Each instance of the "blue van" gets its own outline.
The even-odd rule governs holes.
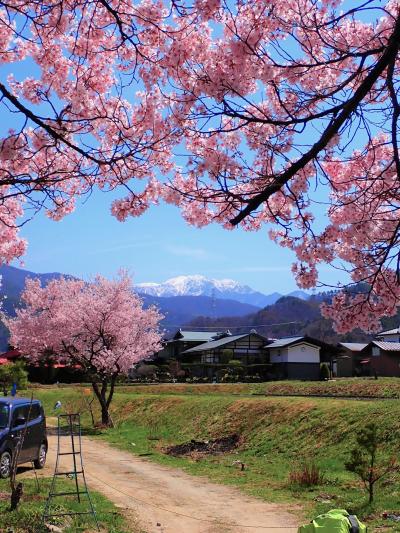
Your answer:
[[[6,478],[10,476],[12,463],[12,457],[16,450],[17,444],[25,432],[23,443],[17,460],[17,464],[33,462],[36,469],[41,469],[45,466],[48,446],[46,431],[46,422],[44,412],[40,401],[27,398],[17,398],[5,397],[0,399],[0,478]]]

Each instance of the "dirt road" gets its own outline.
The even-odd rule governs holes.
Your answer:
[[[212,483],[203,478],[193,477],[179,470],[159,465],[129,453],[118,450],[100,441],[83,438],[83,448],[85,472],[89,487],[102,493],[118,506],[134,510],[147,533],[297,533],[296,517],[284,511],[282,505],[270,504],[242,494],[236,489]],[[55,461],[56,437],[50,436],[50,448],[47,465],[42,474],[48,476],[52,474]]]

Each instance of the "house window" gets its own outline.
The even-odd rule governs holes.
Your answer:
[[[372,356],[380,356],[380,348],[377,346],[372,346]]]
[[[203,354],[201,357],[201,362],[204,363],[214,363],[216,358],[215,358],[214,354]]]

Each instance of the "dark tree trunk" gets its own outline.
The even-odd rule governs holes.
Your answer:
[[[107,406],[106,406],[102,404],[101,406],[101,410],[102,424],[108,427],[113,427],[112,419],[111,419]]]
[[[12,511],[16,510],[23,494],[23,485],[20,481],[17,485],[12,487],[11,499],[10,510]]]
[[[99,384],[96,382],[92,382],[92,387],[95,394],[99,401],[101,409],[101,421],[103,426],[110,427],[114,427],[114,424],[109,412],[109,408],[113,397],[117,376],[112,376],[109,382],[105,378],[101,383],[101,388],[99,388]],[[108,385],[110,382],[110,390],[107,396]]]

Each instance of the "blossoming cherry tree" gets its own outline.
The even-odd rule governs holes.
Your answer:
[[[53,361],[81,368],[86,375],[100,404],[103,425],[113,425],[109,410],[118,377],[125,375],[134,364],[147,358],[161,348],[161,336],[159,330],[159,322],[162,317],[155,307],[144,309],[141,300],[133,291],[131,279],[125,274],[121,274],[119,278],[111,281],[99,276],[92,283],[86,283],[79,280],[62,278],[51,281],[43,288],[38,280],[27,280],[25,289],[22,295],[23,307],[17,310],[15,318],[9,318],[6,322],[11,334],[11,343],[16,346],[33,364],[48,360],[49,356]]]

